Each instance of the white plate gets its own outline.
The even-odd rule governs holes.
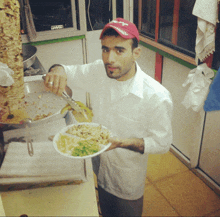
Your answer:
[[[81,125],[86,125],[93,126],[95,127],[100,126],[100,124],[94,123],[83,122],[81,123],[80,123],[69,125],[61,130],[60,132],[55,135],[53,141],[53,145],[56,151],[62,155],[66,157],[77,159],[82,159],[91,158],[96,156],[102,153],[108,149],[111,145],[111,143],[109,143],[106,145],[102,145],[102,146],[101,150],[91,155],[81,156],[74,156],[64,153],[62,153],[62,152],[58,150],[57,145],[57,141],[59,137],[60,134],[65,134],[70,136],[74,136],[70,134],[67,134],[66,131],[70,128],[74,126]],[[101,126],[102,126],[103,129],[108,129],[107,128],[101,125]],[[111,136],[111,133],[110,134]]]

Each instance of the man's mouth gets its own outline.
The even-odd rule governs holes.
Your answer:
[[[118,68],[117,67],[107,66],[108,70],[110,71],[114,71]]]

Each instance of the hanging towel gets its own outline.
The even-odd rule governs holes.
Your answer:
[[[208,67],[206,63],[203,63],[196,68],[190,71],[186,80],[182,85],[184,87],[191,83],[191,84],[182,102],[186,109],[191,108],[196,112],[199,112],[202,108],[204,104],[204,102],[208,94],[210,83],[211,85],[211,79],[214,75],[214,74],[213,70]]]
[[[219,68],[215,78],[214,79],[210,87],[210,89],[206,100],[204,106],[204,110],[207,111],[213,111],[220,110],[220,68]]]
[[[196,53],[196,61],[197,63],[199,58],[202,62],[211,54],[215,51],[215,30],[216,24],[218,21],[218,4],[220,0],[196,0],[193,10],[192,14],[196,16],[197,16],[197,30],[196,45],[195,49]]]

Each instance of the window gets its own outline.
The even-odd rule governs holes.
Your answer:
[[[214,51],[213,59],[212,68],[216,70],[218,70],[220,66],[220,39],[219,41],[220,35],[220,23],[217,23],[216,32],[215,48],[215,53]],[[219,12],[218,16],[220,19],[220,9]]]
[[[78,29],[79,22],[76,21],[76,14],[79,14],[75,12],[78,11],[78,6],[75,5],[74,1],[73,2],[74,4],[71,4],[71,0],[36,0],[29,0],[29,2],[35,26],[37,32],[53,30],[68,28]],[[21,25],[23,30],[23,33],[26,33],[26,22],[24,22],[24,15],[21,20],[23,21]],[[25,7],[23,7],[21,13],[24,14],[25,12]],[[20,0],[21,1],[23,5],[25,1],[21,0]]]
[[[141,21],[141,18],[139,19],[139,0],[134,0],[133,5],[133,14],[134,12],[133,17],[133,22],[135,23],[139,30],[140,30],[140,28],[138,24],[139,24],[139,20]]]
[[[83,0],[19,0],[20,5],[21,19],[21,33],[22,42],[25,43],[41,41],[57,39],[77,36],[84,35],[86,31],[85,24],[85,1]],[[32,37],[32,19],[37,33],[36,36]],[[28,8],[30,8],[31,12],[27,11]],[[28,25],[31,28],[27,28]]]
[[[104,29],[103,28],[108,22],[117,17],[123,17],[123,12],[124,6],[123,8],[124,1],[122,0],[85,0],[86,6],[86,11],[87,27],[87,31]]]
[[[134,22],[138,27],[141,34],[151,38],[155,40],[159,43],[183,53],[191,57],[195,58],[195,46],[197,23],[197,17],[191,14],[196,0],[134,0]],[[155,12],[158,10],[158,13]]]
[[[178,1],[174,0],[161,0],[160,7],[160,15],[159,34],[159,38],[158,42],[168,46],[186,54],[192,57],[195,57],[195,45],[196,35],[197,23],[197,19],[192,13],[193,7],[196,0],[182,0]]]
[[[156,13],[156,0],[150,0],[152,1],[146,0],[148,1],[144,0],[138,1],[140,0],[135,0],[134,3],[134,22],[138,27],[138,23],[141,22],[141,26],[139,26],[139,29],[141,33],[154,39],[155,37],[155,31]],[[140,17],[139,14],[137,13],[139,13],[138,8],[141,7]],[[139,17],[142,20],[138,20],[138,16]],[[139,5],[140,4],[142,5]]]
[[[141,31],[145,34],[154,38],[155,34],[155,30],[156,12],[156,0],[151,0],[153,1],[142,1],[142,9],[143,7],[142,14],[142,26]]]
[[[71,4],[70,0],[58,1],[53,1],[53,2],[46,0],[48,1],[37,1],[29,0],[32,11],[34,21],[35,25],[36,31],[42,31],[58,29],[65,28],[74,27],[73,22],[71,8]]]
[[[109,5],[111,1],[107,0],[87,0],[85,1],[86,5],[87,23],[87,29],[88,31],[102,29],[106,23],[108,23],[111,19],[112,21],[112,9],[111,5]]]
[[[172,36],[173,22],[173,18],[174,12],[173,14],[174,8],[174,0],[161,0],[160,3],[160,12],[159,16],[160,20],[159,25],[159,38],[160,40],[165,42],[166,43],[171,43],[172,41]]]
[[[177,46],[181,47],[193,53],[195,52],[196,30],[197,28],[197,17],[191,14],[195,3],[195,0],[182,0],[180,1],[179,20],[178,35]]]
[[[121,17],[122,19],[123,15],[123,7],[124,9],[123,4],[123,0],[116,0],[116,8],[117,6],[116,11],[117,9],[116,14],[117,17]]]

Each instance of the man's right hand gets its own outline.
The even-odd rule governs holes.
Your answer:
[[[64,66],[58,65],[55,66],[50,68],[50,70],[46,75],[46,77],[44,83],[47,89],[54,93],[58,95],[62,95],[63,90],[64,91],[67,84],[67,76],[63,67]]]

